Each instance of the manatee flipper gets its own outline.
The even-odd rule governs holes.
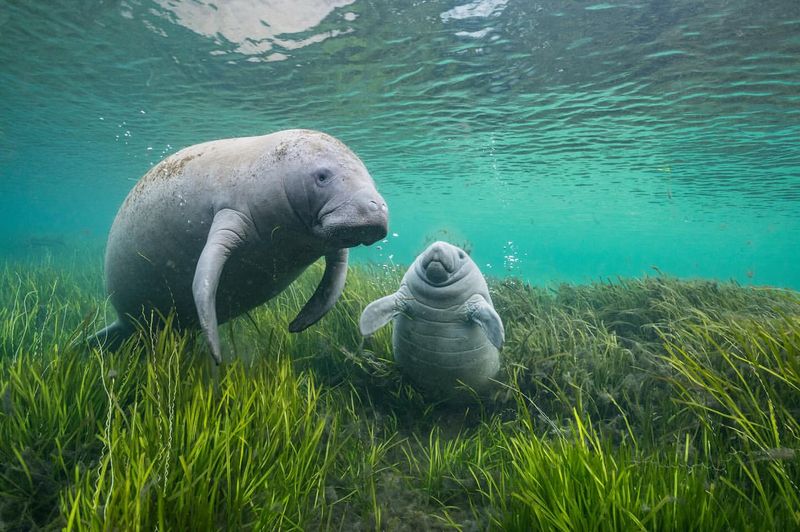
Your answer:
[[[294,333],[302,331],[322,318],[334,305],[342,293],[345,283],[347,271],[349,249],[343,248],[325,255],[326,264],[323,276],[314,293],[289,326],[289,331]]]
[[[504,341],[504,327],[499,316],[493,307],[481,295],[474,295],[469,298],[465,304],[466,308],[466,319],[479,325],[485,332],[491,344],[500,350]]]
[[[388,323],[401,311],[399,303],[400,299],[399,292],[381,298],[370,303],[364,310],[361,315],[359,322],[360,333],[364,336],[369,336]]]
[[[210,346],[213,359],[218,364],[222,362],[216,307],[216,294],[223,267],[233,251],[248,239],[248,234],[253,228],[252,223],[244,214],[230,209],[222,209],[216,213],[212,222],[206,242],[198,261],[193,279],[192,290],[200,326]]]
[[[114,350],[118,349],[125,340],[132,334],[133,330],[129,325],[122,322],[118,319],[113,323],[84,340],[90,345],[99,347],[103,349]]]

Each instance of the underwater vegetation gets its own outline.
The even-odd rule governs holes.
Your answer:
[[[800,295],[791,291],[704,281],[684,281],[662,276],[541,289],[512,278],[489,280],[493,302],[507,329],[501,368],[492,397],[461,406],[433,403],[406,382],[392,361],[390,327],[364,341],[358,331],[358,316],[368,303],[395,290],[403,272],[351,265],[345,292],[333,310],[315,326],[295,336],[285,329],[314,288],[323,268],[318,264],[270,303],[222,327],[226,364],[215,370],[203,342],[172,330],[134,336],[113,354],[70,344],[114,316],[101,297],[101,265],[72,261],[7,262],[0,276],[0,530],[155,530],[318,530],[498,529],[515,530],[786,530],[800,527]]]

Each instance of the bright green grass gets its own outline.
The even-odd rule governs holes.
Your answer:
[[[363,342],[356,323],[365,304],[396,289],[401,273],[352,266],[345,293],[332,312],[310,330],[294,336],[285,329],[313,289],[321,270],[316,267],[272,302],[222,328],[226,363],[216,371],[202,342],[171,331],[138,335],[115,354],[69,347],[75,338],[114,317],[102,299],[100,264],[43,262],[7,264],[0,279],[0,530],[56,529],[231,530],[317,529],[700,530],[785,530],[800,527],[800,296],[793,292],[659,277],[544,290],[510,280],[489,282],[507,333],[503,368],[491,396],[465,405],[432,404],[407,384],[391,361],[390,327]]]

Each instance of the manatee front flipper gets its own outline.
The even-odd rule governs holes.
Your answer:
[[[119,348],[124,341],[132,334],[133,330],[130,326],[118,320],[91,336],[86,338],[86,342],[90,345],[114,351]]]
[[[223,267],[233,251],[247,240],[249,234],[253,229],[253,224],[244,214],[230,209],[222,209],[216,213],[210,228],[206,243],[197,263],[192,288],[200,326],[209,344],[214,361],[219,365],[222,361],[216,309],[216,293]]]
[[[359,326],[362,336],[369,336],[388,323],[399,313],[403,312],[404,306],[404,300],[401,290],[393,294],[381,298],[370,303],[363,311],[359,321]]]
[[[466,309],[466,319],[474,322],[480,326],[486,334],[489,340],[497,349],[501,348],[504,341],[504,327],[498,314],[489,302],[479,295],[474,295],[465,303]]]
[[[289,331],[294,333],[302,331],[322,318],[334,305],[342,293],[346,279],[349,249],[343,248],[325,255],[326,265],[323,276],[314,293],[289,326]]]

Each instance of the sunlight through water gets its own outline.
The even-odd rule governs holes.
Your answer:
[[[407,264],[434,238],[467,246],[487,275],[518,275],[535,284],[594,280],[662,272],[684,277],[735,279],[741,282],[800,288],[800,61],[800,5],[794,1],[761,3],[742,0],[585,2],[499,0],[452,1],[278,0],[141,0],[31,3],[0,0],[0,145],[2,254],[28,253],[32,237],[96,245],[98,256],[116,210],[136,180],[163,157],[188,145],[219,138],[254,135],[296,127],[319,129],[339,137],[364,160],[391,209],[388,239],[353,253],[356,259],[386,265]]]

